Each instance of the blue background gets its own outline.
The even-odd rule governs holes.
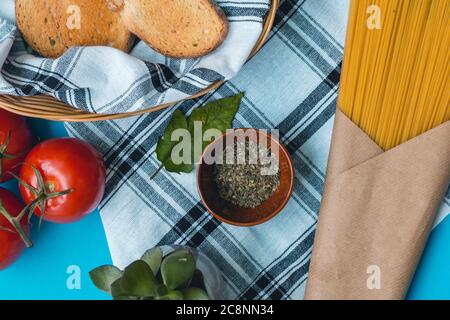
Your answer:
[[[35,245],[32,249],[26,250],[22,256],[14,265],[0,273],[0,299],[108,299],[107,295],[99,291],[91,284],[88,273],[92,269],[100,265],[112,263],[100,217],[97,211],[81,221],[68,225],[57,225],[49,223],[44,223],[40,231],[34,230],[32,235]],[[450,242],[450,216],[438,226],[432,233],[427,247],[408,294],[408,299],[450,299],[450,254],[448,249]],[[43,140],[53,137],[63,136],[67,135],[62,123],[51,122],[32,119],[30,123],[35,134]],[[73,265],[79,266],[81,270],[81,289],[69,290],[66,284],[68,277],[67,268]],[[16,183],[11,182],[1,186],[17,192]]]

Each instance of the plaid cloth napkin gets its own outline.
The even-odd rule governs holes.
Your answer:
[[[106,195],[100,209],[114,264],[123,267],[140,256],[146,249],[159,244],[186,244],[200,249],[212,259],[223,272],[226,288],[225,299],[299,299],[303,297],[320,204],[336,104],[349,1],[319,0],[283,0],[279,9],[275,26],[268,42],[257,56],[246,65],[236,78],[202,98],[182,103],[166,111],[117,121],[93,123],[66,124],[71,135],[88,140],[103,153],[109,169]],[[174,175],[163,172],[152,182],[149,178],[159,166],[154,154],[155,145],[176,107],[188,112],[208,101],[231,95],[244,90],[246,95],[234,125],[238,127],[279,128],[283,143],[288,147],[293,158],[296,171],[295,191],[285,210],[268,223],[253,228],[242,228],[225,225],[212,218],[202,205],[197,194],[195,174]],[[450,193],[448,193],[440,211],[439,222],[450,212]]]
[[[0,92],[12,95],[27,95],[48,94],[77,108],[96,113],[119,113],[147,108],[151,106],[182,100],[209,86],[218,80],[229,79],[237,74],[247,59],[262,31],[263,19],[269,8],[271,0],[216,0],[217,4],[221,6],[229,20],[229,33],[223,44],[211,54],[201,58],[185,60],[167,58],[154,51],[142,41],[137,44],[129,55],[115,49],[104,47],[72,48],[59,59],[45,59],[30,55],[14,24],[14,0],[0,0],[0,66],[2,70],[0,77]]]

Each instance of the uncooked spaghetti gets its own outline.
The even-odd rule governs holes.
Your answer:
[[[385,150],[390,149],[450,120],[450,0],[352,0],[338,105],[340,109]],[[379,22],[370,26],[370,19],[376,19],[380,18]]]

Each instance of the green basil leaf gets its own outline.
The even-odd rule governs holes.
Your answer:
[[[154,275],[152,270],[146,262],[142,260],[137,260],[129,265],[124,271],[123,276],[120,283],[122,289],[126,294],[130,296],[141,297],[154,297],[156,293],[157,285],[158,287],[157,281]]]
[[[202,139],[202,151],[211,143],[213,139],[206,141],[203,140],[203,134],[210,129],[216,129],[223,133],[228,129],[232,128],[232,123],[239,109],[244,93],[239,93],[239,94],[214,101],[208,103],[204,106],[193,110],[188,119],[188,127],[192,137],[199,138],[198,132],[195,132],[195,122],[200,122],[202,126],[202,130],[200,138]],[[193,162],[196,163],[200,158],[202,154],[193,155]],[[196,141],[192,140],[192,149],[194,152],[194,148]]]
[[[204,131],[212,128],[217,129],[223,132],[232,127],[232,123],[237,113],[242,100],[245,94],[240,92],[239,94],[209,102],[204,106],[193,110],[188,119],[189,130],[193,132],[194,121],[198,121],[202,122]]]
[[[175,164],[172,160],[172,149],[181,141],[172,141],[172,135],[175,130],[182,129],[188,129],[186,119],[184,115],[180,110],[176,110],[173,115],[169,123],[164,132],[163,137],[159,139],[156,149],[157,158],[162,164],[167,171],[172,172],[179,173],[183,172],[188,173],[192,172],[193,168],[194,168],[193,164],[187,164],[183,163],[179,164]]]
[[[144,254],[141,259],[142,260],[146,262],[152,270],[154,275],[156,276],[159,270],[161,264],[162,258],[162,252],[160,248],[158,247],[154,247],[156,248],[151,249],[144,253]]]
[[[97,268],[89,272],[90,277],[94,285],[99,289],[106,292],[110,292],[111,286],[114,282],[122,277],[122,272],[117,267],[109,265],[105,265]]]
[[[197,288],[189,288],[183,292],[183,299],[186,300],[210,300],[210,299],[208,295],[204,290]]]
[[[164,132],[163,136],[159,139],[156,150],[157,158],[168,172],[181,173],[188,173],[192,172],[202,153],[205,148],[213,139],[207,141],[203,141],[203,136],[206,131],[210,129],[215,129],[222,133],[231,128],[234,119],[241,103],[244,93],[239,94],[207,103],[205,106],[195,109],[187,119],[180,110],[176,110]],[[177,164],[172,161],[172,152],[184,137],[177,141],[172,141],[172,133],[178,129],[187,129],[190,134],[191,146],[190,155],[179,155],[190,159],[189,163],[185,163]],[[201,132],[196,132],[196,121],[201,125]],[[195,148],[199,143],[200,147]],[[186,149],[182,151],[188,152]]]
[[[164,284],[171,290],[182,289],[186,287],[189,283],[194,275],[196,262],[191,252],[188,250],[182,249],[184,250],[179,250],[172,253],[163,259],[161,266],[161,274]]]

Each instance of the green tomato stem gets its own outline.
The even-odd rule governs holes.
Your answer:
[[[32,242],[26,233],[21,224],[21,221],[23,217],[22,212],[26,211],[25,210],[20,213],[16,218],[13,218],[4,207],[0,200],[0,214],[2,214],[14,228],[15,231],[20,237],[26,246],[27,247],[29,248],[33,246]]]

